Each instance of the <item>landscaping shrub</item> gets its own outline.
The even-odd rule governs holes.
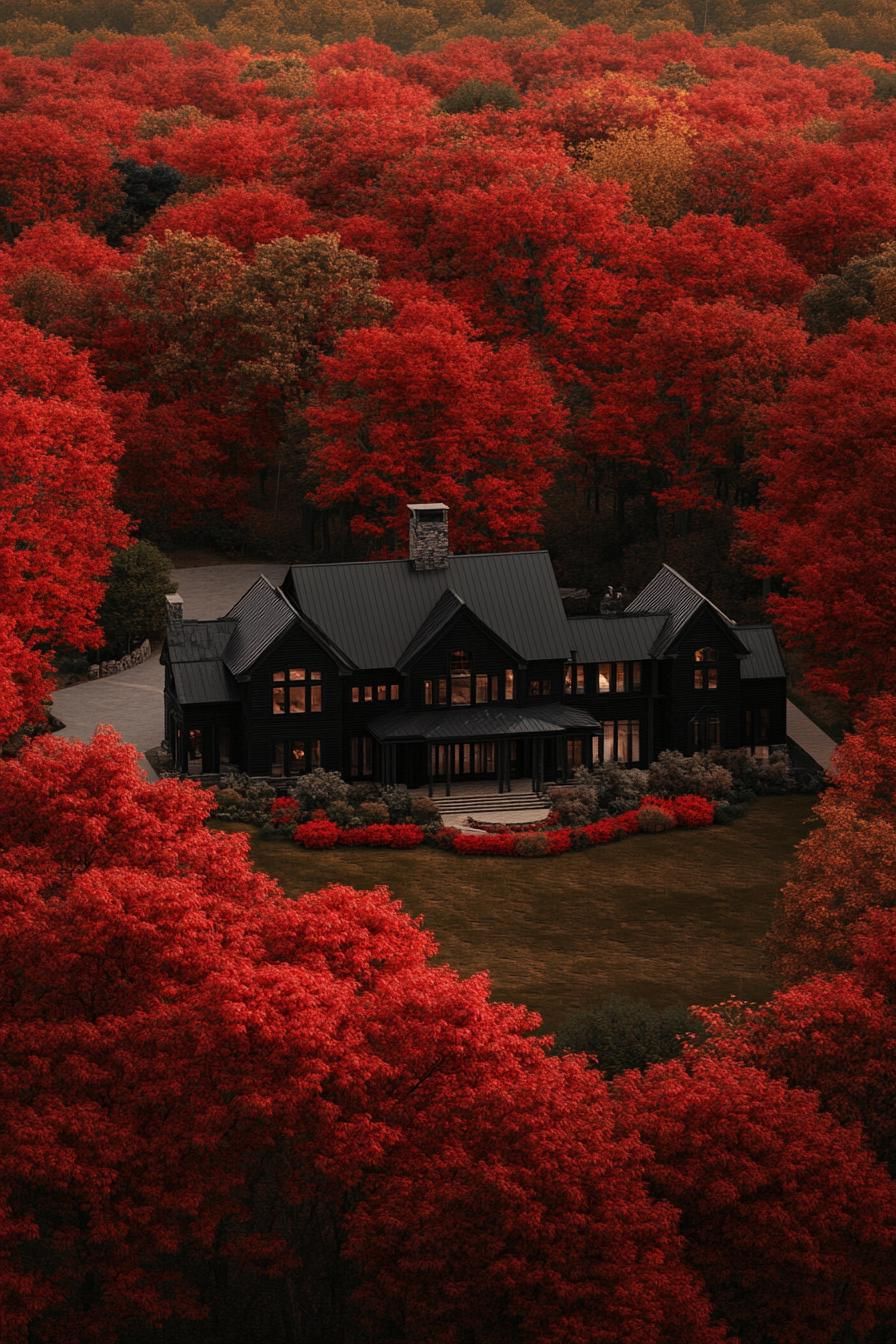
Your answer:
[[[356,847],[360,846],[404,849],[416,847],[422,844],[425,838],[422,828],[410,823],[375,823],[368,826],[356,827],[337,831],[337,843],[341,846]]]
[[[296,827],[293,833],[293,840],[303,847],[309,849],[327,849],[335,847],[340,835],[339,829],[331,820],[318,818],[303,823]]]
[[[676,827],[676,819],[667,809],[651,805],[641,806],[638,812],[638,822],[640,831],[647,834],[655,834],[665,832]]]
[[[326,816],[341,828],[348,828],[359,824],[358,814],[350,802],[343,800],[338,800],[326,806]]]
[[[269,820],[272,805],[275,795],[274,788],[266,782],[238,772],[231,772],[222,776],[219,785],[213,791],[218,807],[218,818],[224,820],[234,820],[261,826]]]
[[[438,806],[433,800],[425,796],[415,795],[410,795],[410,820],[420,825],[424,826],[439,822],[440,816]]]
[[[651,765],[647,773],[650,793],[670,797],[686,794],[696,794],[706,798],[724,798],[730,795],[734,782],[732,774],[728,769],[702,754],[687,756],[675,751],[664,751]]]
[[[499,855],[514,855],[518,838],[509,832],[491,834],[485,833],[470,834],[446,828],[449,836],[447,846],[460,854]],[[440,839],[437,835],[437,843],[446,843]]]
[[[349,793],[349,786],[337,772],[326,771],[319,767],[303,775],[298,776],[290,782],[289,792],[299,803],[302,815],[308,814],[316,808],[325,807],[334,802],[347,800]]]
[[[548,834],[544,832],[520,835],[516,837],[512,853],[519,857],[543,857],[551,853]]]
[[[556,1046],[558,1050],[583,1052],[595,1057],[597,1065],[606,1076],[612,1077],[632,1068],[640,1069],[677,1057],[681,1050],[682,1038],[691,1036],[699,1027],[684,1004],[658,1007],[643,1000],[620,995],[609,995],[594,1008],[572,1019],[557,1035]]]
[[[360,804],[358,808],[358,816],[363,826],[370,826],[376,824],[388,824],[390,820],[390,810],[384,802],[374,801],[368,801]]]
[[[674,818],[678,825],[688,828],[698,828],[712,825],[715,818],[714,805],[712,801],[697,795],[680,795],[670,800]]]
[[[581,829],[577,834],[581,836],[586,846],[595,846],[612,842],[620,838],[624,830],[618,825],[616,818],[606,818],[593,823]]]
[[[637,810],[632,810],[621,814],[613,818],[618,831],[622,834],[627,835],[637,834],[640,829],[639,814]]]
[[[714,821],[718,824],[731,824],[740,819],[746,814],[747,808],[745,803],[734,803],[723,800],[714,802]]]
[[[406,785],[401,784],[381,786],[378,801],[387,808],[388,820],[392,822],[403,822],[411,819],[412,809],[412,796]]]
[[[269,820],[272,827],[276,830],[294,828],[299,820],[299,806],[297,800],[286,796],[281,796],[274,799],[271,805]]]
[[[572,847],[571,831],[567,828],[561,828],[551,831],[542,833],[547,840],[547,853],[552,856],[570,851]]]

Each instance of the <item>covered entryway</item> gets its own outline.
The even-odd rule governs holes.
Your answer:
[[[450,797],[453,782],[495,780],[498,793],[510,792],[513,778],[530,778],[533,792],[542,792],[546,779],[565,778],[568,758],[567,741],[569,735],[597,734],[601,726],[588,711],[559,704],[540,706],[489,705],[386,714],[371,721],[367,731],[380,744],[383,782],[426,786],[431,797],[437,789]],[[399,762],[415,762],[422,778],[411,768],[407,778],[399,779]],[[398,750],[417,745],[415,750]]]

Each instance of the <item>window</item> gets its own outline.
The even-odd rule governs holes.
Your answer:
[[[361,687],[354,686],[351,691],[351,695],[352,703],[360,703],[360,697]]]
[[[571,772],[583,764],[583,757],[584,743],[583,739],[577,738],[568,738],[566,745],[566,763],[567,771]]]
[[[717,651],[709,645],[696,649],[694,656],[694,670],[693,681],[694,689],[701,690],[714,690],[718,689]]]
[[[546,678],[540,678],[529,680],[529,695],[535,697],[549,697],[552,693],[552,683],[550,679]]]
[[[276,715],[283,715],[286,711],[286,700],[285,675],[283,672],[274,672],[273,677],[272,704],[272,712]]]
[[[584,694],[585,688],[585,666],[580,663],[573,664],[567,663],[564,670],[564,682],[563,686],[564,694]]]
[[[369,703],[373,701],[374,690],[372,685],[366,685],[363,689],[363,695],[365,703]]]
[[[513,701],[515,697],[515,677],[513,668],[507,668],[504,674],[504,697],[505,701]]]
[[[475,699],[477,704],[487,703],[489,698],[489,679],[488,675],[482,674],[477,674],[475,678]]]
[[[602,736],[592,738],[592,763],[615,761],[624,764],[637,764],[641,758],[640,737],[640,721],[636,720],[604,721]]]
[[[292,775],[305,773],[308,768],[306,745],[304,741],[292,741],[289,756],[289,773]]]
[[[691,721],[691,749],[696,752],[701,752],[721,748],[721,721],[719,715],[701,715]]]
[[[279,777],[283,776],[285,772],[285,743],[279,742],[274,744],[272,755],[272,765],[271,772],[272,776]]]
[[[598,669],[597,689],[599,693],[608,693],[611,688],[612,663],[600,663]]]
[[[447,705],[448,701],[447,679],[443,677],[438,679],[437,684],[437,694],[438,704],[441,706]]]
[[[634,691],[640,691],[642,682],[642,666],[640,661],[636,661],[629,664],[631,674],[630,681],[630,689]]]
[[[291,667],[288,672],[288,688],[286,673],[281,671],[272,673],[272,713],[280,716],[288,711],[291,714],[304,714],[309,708],[313,712],[320,712],[322,705],[321,672]]]
[[[354,777],[370,777],[373,773],[373,740],[368,736],[360,736],[351,738],[351,772]]]
[[[618,693],[640,691],[642,682],[642,666],[640,662],[607,662],[598,664],[597,683],[598,693]]]
[[[471,704],[472,694],[471,659],[469,654],[463,650],[453,650],[450,656],[449,665],[451,681],[451,703],[457,705],[467,705]]]
[[[399,700],[400,696],[400,684],[396,683],[392,683],[390,686],[390,700],[394,702]]]
[[[615,663],[615,680],[614,684],[616,693],[624,693],[626,688],[626,677],[625,679],[626,665],[623,663]]]
[[[432,705],[433,701],[433,681],[430,679],[425,679],[423,684],[424,690],[424,704],[428,705]]]

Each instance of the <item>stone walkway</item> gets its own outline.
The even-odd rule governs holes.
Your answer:
[[[830,765],[831,758],[837,746],[836,742],[791,701],[787,701],[787,736],[791,739],[813,760],[827,772]]]

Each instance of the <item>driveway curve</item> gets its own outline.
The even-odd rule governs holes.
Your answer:
[[[143,753],[159,745],[164,731],[163,692],[164,678],[157,646],[148,660],[139,666],[113,676],[80,683],[57,691],[52,702],[53,713],[66,725],[57,735],[89,742],[99,725],[109,725],[140,751],[142,767],[151,778],[155,776]],[[262,572],[277,585],[283,580],[287,564],[241,562],[180,569],[173,573],[183,600],[185,619],[212,619],[225,614]]]

